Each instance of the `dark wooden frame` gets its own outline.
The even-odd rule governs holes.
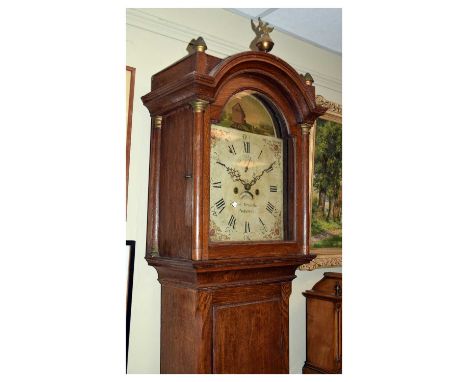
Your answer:
[[[327,110],[315,104],[315,90],[287,63],[275,56],[261,52],[245,52],[221,60],[198,50],[151,77],[151,93],[141,97],[152,118],[149,177],[146,258],[149,265],[156,267],[161,285],[161,373],[289,373],[289,298],[296,268],[314,259],[309,253],[309,134],[314,121]],[[209,241],[210,187],[209,183],[211,124],[218,122],[225,104],[233,94],[244,90],[253,90],[266,96],[280,111],[285,122],[283,134],[288,150],[287,166],[289,198],[288,203],[288,241],[213,243]],[[253,320],[258,320],[258,331],[246,333]]]
[[[127,65],[125,70],[131,72],[131,77],[130,84],[128,113],[127,117],[126,138],[126,207],[128,202],[128,188],[129,176],[130,156],[131,144],[132,122],[133,110],[134,90],[136,69]]]
[[[135,260],[135,256],[136,242],[133,240],[126,240],[126,245],[128,249],[129,246],[129,252],[128,275],[127,284],[126,319],[126,370],[128,366],[128,359],[129,341],[130,335],[131,313],[132,302],[133,284],[134,266]]]

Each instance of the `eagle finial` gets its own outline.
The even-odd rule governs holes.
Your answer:
[[[269,27],[269,23],[267,22],[263,22],[259,16],[258,19],[258,29],[261,34],[269,36],[269,32],[270,34],[274,29],[274,27]]]
[[[259,36],[258,40],[256,44],[257,48],[261,51],[268,52],[273,48],[274,43],[269,35],[275,28],[269,26],[268,22],[263,22],[259,16],[258,18],[258,25],[255,25],[254,21],[251,19],[252,24],[255,28],[255,33]]]

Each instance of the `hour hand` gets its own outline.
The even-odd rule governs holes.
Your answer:
[[[248,170],[251,159],[250,157],[249,160],[244,170],[244,172],[247,172]]]
[[[227,166],[223,163],[219,161],[217,161],[217,163],[226,168],[226,169],[228,173],[234,181],[239,181],[244,184],[245,183],[241,180],[239,171],[234,169]]]

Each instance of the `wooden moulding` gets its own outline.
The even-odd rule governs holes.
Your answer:
[[[314,256],[309,256],[297,255],[278,258],[274,257],[243,258],[237,259],[192,261],[188,260],[172,258],[166,258],[158,256],[152,257],[146,257],[148,264],[156,268],[158,272],[158,279],[161,284],[170,283],[176,283],[185,287],[202,288],[207,288],[228,287],[228,286],[290,281],[296,277],[294,273],[297,267],[308,261],[312,260]]]

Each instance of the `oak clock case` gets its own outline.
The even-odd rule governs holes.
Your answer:
[[[152,119],[149,179],[146,259],[149,265],[155,267],[161,287],[161,373],[289,373],[289,298],[296,268],[314,259],[309,253],[308,151],[310,129],[316,118],[326,111],[315,104],[315,90],[290,66],[279,58],[263,52],[245,52],[221,60],[197,50],[151,78],[151,92],[141,98]]]

